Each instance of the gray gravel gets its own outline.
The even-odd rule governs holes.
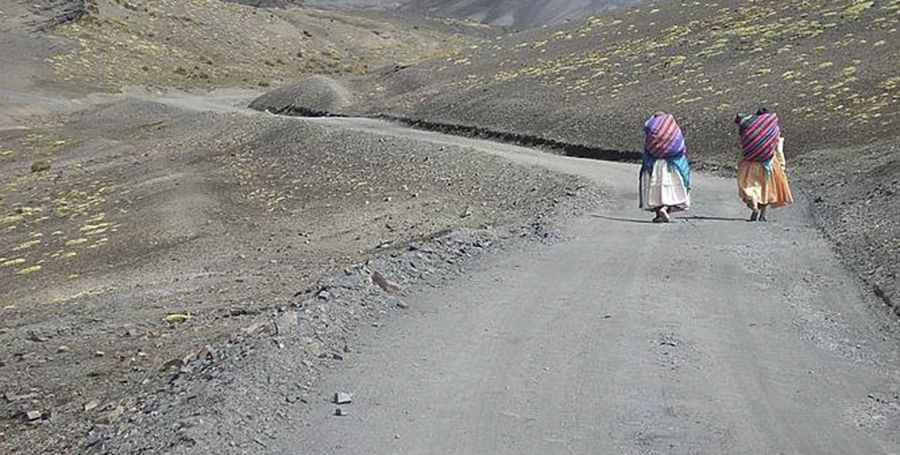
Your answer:
[[[410,242],[436,242],[435,253],[418,260],[421,271],[409,269],[409,264],[376,266],[386,279],[405,288],[422,277],[436,283],[468,258],[496,245],[497,231],[508,237],[553,241],[552,220],[591,205],[599,196],[583,182],[542,169],[524,167],[456,145],[443,145],[261,114],[231,107],[235,97],[226,95],[223,106],[189,97],[160,98],[155,102],[126,98],[57,119],[46,127],[0,133],[0,150],[14,151],[0,159],[4,267],[0,268],[2,304],[0,392],[29,398],[0,401],[2,452],[80,452],[88,446],[103,448],[110,437],[135,431],[132,423],[150,439],[132,436],[113,452],[126,453],[141,443],[157,449],[180,445],[181,437],[166,432],[201,426],[197,422],[179,423],[208,411],[205,421],[241,426],[241,420],[217,420],[216,400],[183,408],[205,389],[207,363],[226,379],[234,364],[269,377],[257,361],[239,361],[250,353],[279,347],[267,338],[259,344],[239,342],[273,329],[270,315],[292,315],[306,299],[331,303],[347,298],[339,288],[318,282],[369,260],[407,252]],[[333,359],[359,320],[377,322],[380,310],[401,311],[394,295],[363,308],[333,303],[335,313],[314,318],[316,339]],[[233,389],[235,410],[251,404],[237,400],[263,393],[250,384]],[[51,163],[49,172],[30,172],[35,157]],[[290,373],[300,383],[313,380],[313,369]],[[365,285],[356,300],[382,289]],[[330,297],[324,301],[311,293],[326,289]],[[300,339],[282,342],[295,347],[310,344]],[[275,368],[295,368],[299,360]],[[29,425],[29,412],[41,414]],[[322,362],[317,353],[306,361]],[[216,385],[228,388],[232,378]]]
[[[389,325],[363,330],[361,352],[324,378],[308,409],[309,433],[284,432],[273,439],[272,453],[582,453],[691,454],[748,453],[891,454],[900,450],[896,426],[900,421],[900,372],[896,363],[900,329],[879,301],[864,293],[854,275],[846,269],[812,221],[810,204],[801,196],[794,208],[774,211],[769,224],[743,221],[745,208],[734,197],[734,180],[697,174],[692,210],[669,225],[654,225],[635,207],[637,166],[554,157],[519,148],[483,143],[484,152],[602,182],[609,196],[593,215],[568,222],[563,232],[566,240],[537,251],[528,250],[490,257],[451,285],[408,295],[412,311],[398,314]],[[318,398],[337,388],[355,393],[349,421],[331,418],[331,406]],[[450,141],[462,140],[392,127],[390,133]],[[354,120],[328,120],[361,130],[375,125]]]

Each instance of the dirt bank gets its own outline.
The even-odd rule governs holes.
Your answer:
[[[851,265],[872,283],[877,293],[895,294],[899,213],[891,196],[881,197],[900,176],[896,148],[900,78],[899,4],[845,0],[836,2],[727,2],[714,5],[658,1],[563,25],[520,33],[471,47],[458,55],[406,67],[386,68],[363,77],[347,77],[340,81],[356,95],[357,102],[339,113],[402,118],[415,125],[536,145],[557,151],[601,158],[636,159],[641,153],[643,119],[655,110],[673,111],[685,131],[689,154],[695,168],[733,176],[739,156],[733,116],[765,106],[780,114],[785,135],[789,172],[797,172],[797,183],[822,203],[821,224],[830,237],[840,241]]]
[[[464,228],[511,226],[531,232],[530,224],[581,188],[580,182],[543,170],[526,168],[468,150],[376,136],[264,115],[198,113],[142,101],[122,101],[95,108],[65,119],[47,119],[46,127],[3,132],[0,163],[3,242],[1,341],[6,348],[0,361],[0,378],[8,399],[2,403],[4,452],[79,452],[94,425],[113,425],[134,416],[137,398],[172,378],[174,361],[229,338],[273,311],[294,305],[297,293],[311,288],[318,279],[379,255],[406,248],[409,242]],[[37,160],[46,162],[50,169],[31,172]]]

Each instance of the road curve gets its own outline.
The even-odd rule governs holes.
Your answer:
[[[669,225],[648,224],[649,215],[636,209],[637,166],[557,156],[515,146],[418,130],[378,120],[351,118],[298,119],[298,121],[436,143],[469,147],[527,166],[538,166],[594,180],[605,189],[608,202],[596,213],[568,222],[565,241],[546,248],[509,253],[485,260],[472,272],[452,286],[406,296],[411,308],[380,328],[368,328],[359,337],[362,345],[319,385],[323,395],[310,406],[307,428],[283,434],[268,453],[338,454],[900,454],[900,326],[842,265],[813,223],[803,198],[791,208],[773,211],[771,223],[747,223],[747,210],[738,202],[734,180],[696,174],[692,210]],[[226,93],[213,97],[151,97],[155,101],[195,110],[264,115],[244,108],[247,95]],[[330,393],[347,390],[355,395],[347,416],[335,416]]]
[[[381,328],[365,329],[362,349],[325,380],[321,390],[353,392],[350,416],[336,417],[326,395],[312,405],[308,428],[283,438],[278,453],[334,454],[891,454],[900,452],[900,414],[897,331],[885,311],[869,299],[810,221],[805,203],[774,212],[770,224],[746,223],[733,180],[697,175],[692,212],[669,225],[653,225],[636,207],[636,166],[559,157],[508,145],[413,130],[380,121],[360,119],[318,119],[317,123],[433,142],[468,146],[530,166],[540,166],[596,180],[608,191],[608,203],[596,213],[574,221],[566,228],[569,240],[550,247],[491,258],[453,286],[410,296],[411,310]]]

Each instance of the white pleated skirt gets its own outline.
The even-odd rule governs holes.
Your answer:
[[[660,159],[655,161],[652,173],[642,172],[640,178],[641,209],[652,211],[664,206],[686,211],[690,205],[690,195],[681,175],[676,168],[668,166],[666,160]]]

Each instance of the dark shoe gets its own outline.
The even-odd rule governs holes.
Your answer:
[[[671,221],[671,217],[667,211],[668,210],[660,210],[659,215],[662,219],[661,223],[670,223]]]

